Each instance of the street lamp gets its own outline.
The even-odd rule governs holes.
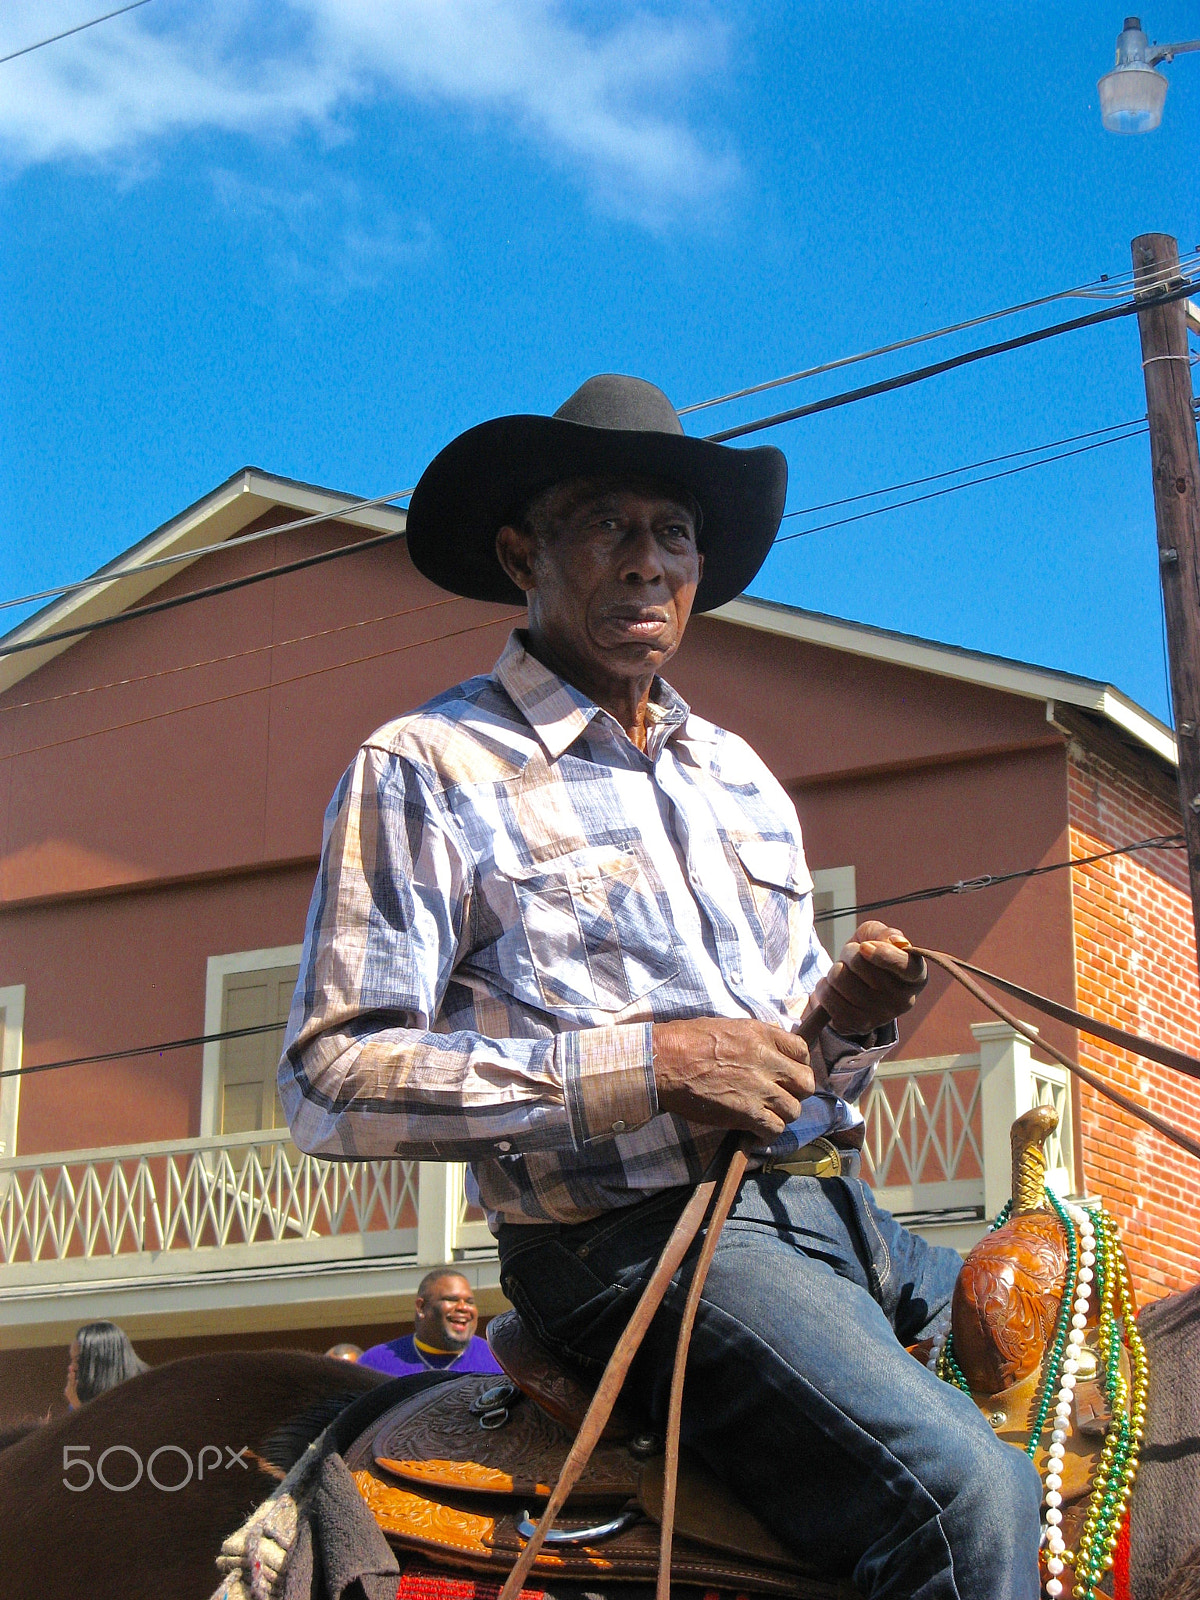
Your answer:
[[[1167,77],[1156,69],[1159,62],[1172,60],[1176,54],[1200,49],[1200,40],[1164,45],[1150,44],[1138,17],[1127,17],[1117,41],[1115,68],[1098,81],[1103,126],[1109,131],[1127,134],[1150,132],[1159,126],[1168,86]]]

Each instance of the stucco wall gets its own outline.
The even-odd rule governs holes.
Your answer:
[[[0,983],[25,983],[24,1061],[33,1064],[203,1034],[207,957],[300,942],[315,869],[307,863],[280,870],[11,909],[0,917]],[[161,1054],[86,1065],[26,1077],[21,1084],[18,1155],[192,1137],[200,1132],[201,1050],[198,1046]]]
[[[401,543],[103,630],[81,640],[0,697],[0,905],[211,875],[312,857],[319,848],[322,813],[333,787],[361,740],[377,726],[464,676],[489,669],[507,637],[509,609],[452,598],[416,574]],[[156,601],[352,541],[362,535],[337,526],[297,531],[201,559],[154,592]]]

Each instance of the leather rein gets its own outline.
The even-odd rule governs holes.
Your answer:
[[[1090,1017],[946,953],[912,945],[912,951],[948,973],[974,997],[1027,1040],[1046,1052],[1082,1081],[1200,1161],[1200,1142],[1157,1114],[1149,1110],[1064,1053],[984,991],[974,979],[979,978],[1045,1014],[1080,1031],[1196,1079],[1200,1079],[1200,1061],[1162,1043],[1118,1029],[1112,1025]]]
[[[664,1478],[656,1600],[670,1600],[671,1559],[679,1459],[682,1404],[687,1352],[703,1287],[724,1224],[738,1192],[755,1139],[744,1134],[725,1144],[706,1176],[693,1191],[610,1358],[559,1477],[537,1525],[499,1593],[498,1600],[517,1600],[542,1545],[601,1437],[638,1350],[670,1284],[708,1218],[708,1224],[690,1281],[675,1352],[665,1439]],[[984,991],[977,977],[1037,1010],[1088,1035],[1200,1080],[1200,1061],[1159,1042],[1122,1031],[947,954],[913,945],[911,951],[949,974],[991,1012],[1089,1086],[1199,1160],[1200,1142],[1142,1106],[1052,1045]],[[811,1047],[830,1018],[821,1006],[814,1006],[797,1029]]]

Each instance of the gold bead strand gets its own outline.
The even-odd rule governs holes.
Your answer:
[[[1114,1425],[1110,1426],[1096,1471],[1084,1526],[1077,1545],[1075,1568],[1077,1600],[1094,1600],[1095,1588],[1105,1569],[1110,1501],[1108,1495],[1111,1475],[1118,1447],[1120,1431],[1116,1424],[1116,1401],[1118,1392],[1113,1382],[1120,1377],[1119,1368],[1110,1358],[1115,1327],[1113,1308],[1116,1286],[1107,1214],[1100,1205],[1094,1213],[1097,1271],[1103,1285],[1098,1332],[1099,1353],[1104,1370],[1104,1386],[1110,1397]]]

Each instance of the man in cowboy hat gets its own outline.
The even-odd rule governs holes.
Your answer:
[[[948,1306],[960,1261],[899,1228],[855,1175],[863,1125],[855,1104],[927,976],[898,930],[864,923],[832,968],[813,932],[812,891],[795,810],[781,787],[742,740],[699,719],[658,674],[679,647],[691,611],[718,607],[749,584],[772,544],[785,501],[786,461],[774,448],[736,450],[686,436],[668,398],[648,383],[612,375],[591,379],[554,415],[496,418],[456,438],[429,466],[411,499],[407,542],[417,568],[455,593],[529,607],[492,673],[461,684],[369,738],[333,798],[278,1081],[293,1135],[302,1149],[329,1157],[467,1160],[499,1243],[503,1287],[537,1336],[569,1360],[599,1368],[690,1192],[733,1128],[761,1141],[710,1270],[691,1346],[683,1438],[792,1546],[872,1596],[962,1600],[1032,1600],[1037,1593],[1038,1478],[1026,1456],[997,1441],[970,1398],[942,1383],[904,1351]],[[630,1376],[640,1402],[661,1427],[684,1282],[673,1285]],[[796,1028],[818,1002],[831,1018],[811,1056]]]

